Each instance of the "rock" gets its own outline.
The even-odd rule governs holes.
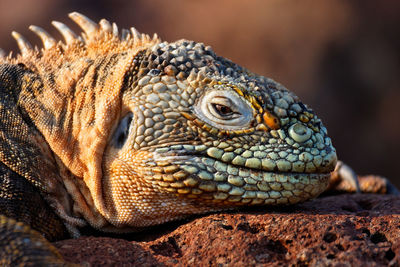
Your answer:
[[[400,196],[361,194],[345,194],[319,198],[312,201],[290,207],[270,208],[261,207],[209,215],[190,220],[171,223],[129,237],[132,241],[107,237],[83,237],[73,240],[65,240],[54,243],[67,261],[93,266],[121,265],[140,266],[289,266],[400,266]]]

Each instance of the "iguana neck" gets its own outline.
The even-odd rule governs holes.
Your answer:
[[[102,155],[115,122],[120,116],[122,92],[125,75],[132,67],[132,61],[135,55],[134,53],[121,53],[99,58],[81,58],[72,62],[67,62],[57,68],[42,63],[35,65],[33,70],[22,77],[22,88],[19,99],[20,104],[27,113],[48,144],[56,159],[64,185],[74,200],[74,213],[70,216],[75,217],[77,213],[85,215],[85,219],[99,225],[107,224],[101,217],[106,211],[106,206],[102,199],[90,199],[91,195],[102,195],[102,185],[101,181],[102,173]]]
[[[92,156],[101,153],[108,138],[108,133],[112,125],[113,120],[118,116],[120,108],[120,91],[123,84],[117,84],[114,76],[122,74],[110,72],[124,55],[111,55],[111,56],[95,59],[81,58],[72,62],[68,62],[56,68],[50,69],[52,67],[42,63],[35,66],[34,74],[26,75],[22,78],[23,88],[20,95],[20,103],[25,109],[36,126],[45,138],[54,153],[62,162],[76,177],[84,178],[85,174],[92,166],[93,162],[97,157]]]

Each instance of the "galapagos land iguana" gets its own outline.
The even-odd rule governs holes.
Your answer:
[[[291,92],[271,79],[255,74],[223,57],[217,56],[209,46],[191,41],[183,40],[171,43],[161,42],[157,35],[150,37],[132,28],[119,30],[115,25],[103,19],[97,24],[75,11],[69,15],[84,31],[80,36],[60,22],[52,22],[64,38],[65,42],[57,41],[42,29],[35,26],[30,27],[43,41],[43,49],[33,48],[20,34],[12,32],[20,48],[20,55],[0,56],[0,215],[0,263],[4,265],[32,263],[62,264],[63,260],[54,247],[47,242],[80,235],[80,229],[88,225],[103,232],[125,233],[188,216],[247,205],[285,205],[298,203],[316,197],[326,189],[337,162],[336,152],[319,118]]]

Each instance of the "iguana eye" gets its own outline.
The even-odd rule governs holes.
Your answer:
[[[116,147],[117,148],[122,148],[126,141],[129,135],[129,131],[133,116],[133,113],[129,113],[123,117],[120,121],[113,135],[112,140],[112,145]]]
[[[247,128],[253,116],[252,109],[247,101],[241,98],[234,92],[226,90],[212,90],[207,92],[202,96],[201,96],[194,108],[195,113],[200,119],[214,127],[227,130],[235,130]]]
[[[211,104],[215,112],[221,117],[228,117],[234,114],[234,112],[227,106],[219,104],[211,103],[213,104]]]

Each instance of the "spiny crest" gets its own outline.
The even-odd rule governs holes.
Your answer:
[[[123,28],[120,32],[116,24],[103,19],[98,23],[93,22],[92,20],[77,12],[73,12],[68,15],[83,31],[80,37],[74,33],[69,27],[62,23],[57,21],[52,21],[52,25],[60,32],[66,43],[58,42],[48,33],[43,29],[37,26],[32,25],[28,28],[39,36],[43,44],[43,53],[56,49],[60,51],[65,51],[69,49],[79,48],[81,51],[83,47],[87,52],[91,52],[98,54],[109,51],[120,52],[132,49],[144,48],[153,46],[161,41],[155,33],[152,38],[146,34],[140,33],[133,27],[129,30]],[[37,49],[32,47],[32,45],[20,34],[13,30],[12,35],[17,42],[22,57],[30,56],[33,52],[37,53]],[[3,56],[0,50],[0,58]]]

